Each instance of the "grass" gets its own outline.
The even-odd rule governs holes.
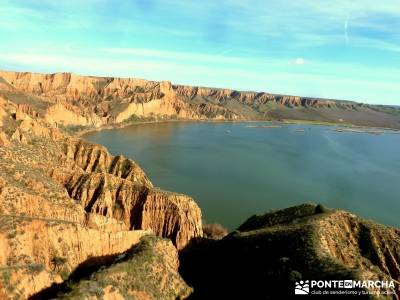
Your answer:
[[[83,126],[85,125],[68,125],[58,124],[58,128],[63,132],[69,135],[75,135],[81,132],[84,132],[89,131],[94,129],[95,127],[91,125]]]

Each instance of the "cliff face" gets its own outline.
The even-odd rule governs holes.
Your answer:
[[[369,221],[365,221],[356,216],[346,212],[340,211],[329,215],[319,221],[316,225],[318,229],[317,233],[320,247],[324,254],[339,261],[344,265],[350,268],[355,268],[360,270],[360,278],[374,280],[380,279],[395,280],[399,285],[400,281],[400,230],[373,223]]]
[[[219,241],[203,240],[191,245],[181,253],[181,272],[185,280],[194,287],[193,299],[237,298],[262,299],[291,298],[294,293],[295,281],[306,280],[363,280],[394,281],[395,289],[383,287],[369,290],[375,294],[361,294],[360,299],[379,299],[388,294],[388,299],[398,299],[400,295],[400,230],[364,220],[348,212],[326,209],[320,206],[306,204],[258,216],[251,217],[234,232]]]
[[[147,232],[143,231],[119,231],[114,233],[87,228],[75,223],[62,220],[57,220],[8,216],[1,216],[0,220],[1,224],[1,267],[3,287],[9,298],[13,296],[25,299],[56,283],[62,282],[81,264],[90,259],[98,258],[100,262],[104,257],[117,255],[124,252],[139,242],[140,238]]]
[[[77,200],[86,212],[98,214],[121,221],[130,229],[142,229],[151,230],[157,235],[170,238],[179,249],[183,248],[192,237],[201,236],[201,214],[200,210],[193,200],[188,196],[167,192],[137,184],[106,173],[96,173],[92,174],[82,173],[74,173],[66,182],[62,182],[65,186],[71,198]]]
[[[185,246],[190,239],[197,236],[201,236],[201,212],[194,200],[187,196],[156,189],[138,165],[122,156],[112,157],[103,147],[74,139],[67,139],[65,146],[65,163],[69,166],[74,165],[78,168],[70,174],[64,168],[61,172],[54,170],[53,177],[66,187],[68,193],[71,198],[77,200],[86,212],[98,214],[125,222],[127,228],[152,230],[157,235],[170,238],[179,249]]]
[[[180,95],[186,98],[194,98],[198,97],[205,98],[212,98],[219,103],[223,103],[232,99],[236,99],[240,102],[250,106],[258,106],[272,102],[286,106],[309,107],[329,107],[341,106],[349,108],[356,103],[350,104],[339,104],[332,100],[315,99],[296,96],[290,96],[276,95],[262,92],[258,93],[252,92],[243,92],[227,89],[218,89],[198,87],[179,86],[178,85],[174,87],[178,95]]]
[[[41,105],[40,110],[47,122],[67,126],[92,126],[96,127],[124,123],[136,118],[206,120],[243,120],[248,119],[255,120],[295,119],[378,126],[400,128],[400,112],[394,108],[365,105],[353,102],[322,99],[264,93],[244,92],[234,90],[175,85],[167,81],[157,82],[140,79],[81,76],[69,73],[43,74],[10,72],[0,71],[0,93],[10,96],[19,101],[24,97],[30,101],[37,102],[44,101],[47,105]]]
[[[105,173],[149,187],[152,187],[152,184],[141,168],[134,162],[120,155],[115,157],[111,156],[103,146],[88,143],[79,139],[67,138],[64,144],[65,165],[74,165],[82,169],[83,171],[88,173],[97,172]]]
[[[104,147],[86,142],[77,138],[68,137],[52,123],[47,121],[43,107],[47,107],[45,100],[36,98],[28,103],[18,103],[19,98],[6,97],[0,99],[0,170],[0,298],[10,298],[25,299],[55,288],[92,264],[107,266],[138,243],[144,235],[153,234],[171,239],[177,249],[183,248],[191,239],[202,235],[201,212],[194,200],[187,196],[168,192],[155,188],[141,168],[134,162],[122,156],[111,156]],[[157,252],[156,257],[164,256],[174,262],[168,272],[176,273],[176,251],[169,244],[161,254]],[[34,85],[30,87],[33,91],[61,90],[57,77],[48,85]],[[190,291],[178,274],[175,274],[176,292],[186,294]]]

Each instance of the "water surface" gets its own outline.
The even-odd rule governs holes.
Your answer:
[[[164,189],[187,194],[193,197],[202,209],[204,219],[208,222],[220,222],[232,230],[251,215],[306,202],[322,203],[330,207],[345,209],[388,225],[400,227],[400,134],[373,135],[364,133],[333,132],[332,127],[311,125],[284,125],[278,128],[261,128],[247,127],[258,123],[197,123],[173,122],[171,123],[145,124],[91,133],[84,137],[89,140],[104,145],[115,155],[122,154],[140,164],[155,185]],[[304,128],[304,132],[295,131]]]

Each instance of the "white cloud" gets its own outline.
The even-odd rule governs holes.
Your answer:
[[[350,17],[348,16],[344,24],[344,32],[346,43],[349,43],[349,39],[348,30],[349,19]]]
[[[298,65],[302,65],[306,62],[305,61],[304,59],[300,57],[301,58],[297,58],[295,61],[295,64]]]
[[[306,68],[299,68],[287,69],[284,65],[280,68],[272,67],[261,62],[259,68],[243,68],[239,66],[233,67],[229,65],[215,68],[213,64],[194,64],[193,62],[161,61],[154,60],[149,57],[144,59],[113,57],[98,57],[95,51],[91,57],[68,55],[51,55],[36,53],[14,53],[0,51],[0,65],[14,65],[13,70],[44,72],[59,72],[64,71],[87,75],[127,77],[137,77],[152,80],[170,80],[174,83],[183,84],[208,86],[244,90],[265,91],[275,93],[345,99],[376,103],[376,102],[398,104],[397,96],[400,92],[400,88],[398,84],[398,73],[396,69],[379,68],[372,70],[362,66],[352,66],[333,63],[323,63],[315,61]],[[292,59],[293,63],[307,61],[303,58]],[[376,74],[385,74],[379,80],[375,80]],[[344,75],[338,79],[337,74]]]
[[[142,58],[151,59],[159,59],[165,61],[183,62],[202,63],[207,63],[231,65],[235,65],[256,66],[261,64],[272,65],[284,64],[284,59],[280,60],[264,58],[250,57],[243,57],[227,55],[224,55],[220,53],[216,54],[210,54],[195,52],[173,51],[155,49],[141,48],[106,48],[101,50],[107,54],[116,55],[124,55],[131,59],[133,58],[144,59]]]
[[[306,62],[304,58],[300,57],[299,57],[295,59],[290,61],[289,62],[290,65],[304,65]]]

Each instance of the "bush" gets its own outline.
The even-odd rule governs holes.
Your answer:
[[[321,213],[325,213],[329,212],[329,209],[324,206],[325,205],[319,204],[318,204],[315,209],[315,213],[317,214]]]
[[[69,274],[67,270],[61,270],[60,273],[59,273],[63,280],[67,280],[69,276]]]
[[[9,284],[10,278],[10,272],[8,270],[4,270],[6,271],[3,271],[2,278],[3,276],[3,281],[5,284]]]
[[[203,225],[203,231],[204,237],[212,239],[221,239],[227,235],[228,234],[228,230],[220,224],[216,223],[211,223],[213,224],[207,224]]]
[[[125,175],[131,168],[131,162],[127,159],[126,159],[122,162],[121,169],[122,175]]]
[[[44,270],[44,268],[43,264],[37,263],[33,263],[28,266],[28,269],[33,273],[39,273]]]
[[[115,202],[113,206],[113,209],[116,210],[122,210],[122,207],[120,203],[119,202]]]
[[[57,256],[55,256],[54,258],[53,256],[52,262],[56,267],[59,266],[60,266],[66,263],[68,261],[65,258]]]
[[[295,282],[301,280],[302,278],[302,274],[299,272],[295,270],[292,270],[289,275],[289,279],[291,282]]]

